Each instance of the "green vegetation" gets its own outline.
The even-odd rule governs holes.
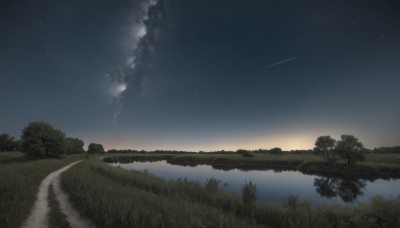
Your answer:
[[[386,147],[374,148],[372,151],[372,153],[387,154],[391,154],[393,153],[400,154],[400,146],[396,146],[392,147]]]
[[[250,181],[249,183],[246,182],[244,186],[243,184],[242,191],[242,200],[244,204],[250,206],[254,207],[256,203],[257,197],[256,198],[257,193],[256,184],[254,184]]]
[[[296,197],[290,197],[286,203],[278,204],[269,204],[258,206],[252,203],[256,193],[256,185],[252,183],[245,184],[243,188],[244,195],[249,194],[248,201],[243,196],[243,201],[231,194],[218,189],[218,181],[211,179],[204,185],[186,180],[166,181],[142,172],[133,172],[110,166],[93,159],[80,163],[63,173],[62,186],[70,195],[73,203],[78,209],[96,222],[99,227],[399,227],[400,199],[386,200],[380,197],[373,198],[371,203],[347,207],[337,205],[312,207],[309,202],[299,202]],[[242,201],[250,202],[250,206]]]
[[[184,180],[168,182],[141,172],[130,172],[119,168],[115,168],[97,160],[87,160],[62,173],[62,187],[70,194],[70,198],[74,205],[96,222],[99,227],[223,227],[246,227],[250,225],[249,221],[236,216],[237,211],[241,209],[241,202],[232,194],[218,190],[217,192],[208,190],[203,186],[195,182]]]
[[[12,151],[16,150],[19,146],[19,142],[14,140],[14,138],[5,133],[1,134],[0,135],[0,151]]]
[[[66,138],[64,133],[60,130],[52,128],[54,127],[46,122],[38,121],[40,122],[32,122],[26,127],[23,130],[21,138],[22,145],[21,146],[22,151],[25,152],[30,159],[34,159],[59,158],[67,154],[77,154],[86,152],[83,149],[84,144],[82,140],[75,138]]]
[[[80,139],[76,138],[72,138],[68,137],[69,138],[66,138],[64,143],[65,149],[65,153],[68,154],[76,154],[85,153],[84,148],[83,150],[84,142]]]
[[[290,197],[286,203],[260,205],[256,205],[257,193],[256,183],[244,183],[242,190],[242,199],[221,189],[218,180],[211,178],[204,184],[186,180],[168,181],[152,176],[145,172],[133,172],[110,166],[102,162],[95,156],[90,156],[87,160],[73,167],[62,174],[62,188],[69,193],[72,203],[85,215],[93,220],[100,227],[400,227],[400,199],[386,200],[377,196],[368,204],[358,205],[349,208],[336,205],[311,207],[309,202],[299,202],[296,197]],[[296,151],[290,154],[282,152],[280,148],[253,151],[239,150],[235,152],[193,153],[188,152],[162,151],[158,154],[135,151],[135,154],[106,154],[102,160],[109,162],[154,161],[164,160],[172,164],[195,166],[201,164],[207,164],[219,169],[282,169],[297,170],[307,173],[317,173],[352,176],[377,177],[400,176],[400,154],[365,154],[371,150],[366,150],[358,139],[350,135],[342,135],[341,140],[335,143],[334,139],[323,136],[317,139],[315,151],[324,155],[323,157],[312,154],[308,151]],[[62,157],[68,154],[83,153],[83,141],[75,138],[66,138],[64,133],[45,122],[32,122],[24,129],[21,141],[16,141],[6,134],[0,135],[0,150],[15,150],[21,146],[27,156],[20,152],[0,152],[0,224],[5,227],[19,227],[27,217],[34,203],[39,185],[48,174],[72,162],[84,158],[83,154],[70,155],[62,159],[52,159]],[[362,181],[349,179],[341,180],[331,177],[316,178],[314,184],[319,194],[328,198],[339,196],[345,201],[351,201],[366,184]],[[70,227],[60,209],[50,185],[50,227]],[[88,154],[105,153],[102,144],[91,143],[88,148]],[[379,148],[372,151],[397,151],[397,148]],[[48,158],[43,160],[29,160],[29,159]]]
[[[104,145],[94,143],[90,143],[88,147],[88,149],[87,153],[89,154],[104,153],[105,153],[103,146]]]
[[[357,161],[360,161],[365,160],[365,154],[363,151],[364,147],[362,143],[358,141],[359,140],[352,135],[341,135],[341,140],[337,142],[335,150],[342,158],[346,160],[346,166],[347,170],[351,169]]]
[[[30,159],[49,158],[58,158],[62,156],[64,151],[64,147],[65,133],[59,130],[53,128],[49,123],[43,122],[31,122],[28,126],[23,129],[23,133],[21,137],[22,141],[22,150],[27,154]]]
[[[130,154],[118,155],[114,150],[112,155],[109,155],[104,158],[104,162],[116,162],[127,163],[135,161],[151,161],[166,160],[171,164],[194,166],[204,164],[211,165],[213,168],[227,170],[235,168],[247,170],[260,170],[272,169],[297,170],[306,173],[361,176],[366,177],[400,176],[400,158],[392,159],[398,155],[393,153],[390,158],[384,157],[388,155],[374,155],[366,156],[369,151],[364,148],[362,143],[352,135],[342,135],[341,140],[337,141],[329,136],[319,136],[315,142],[314,154],[322,155],[322,158],[311,154],[285,153],[279,148],[274,148],[270,150],[264,150],[250,151],[241,149],[236,151],[236,153],[223,151],[215,153],[179,153],[169,154],[165,153],[159,154],[153,152],[148,154],[145,152]]]
[[[334,149],[336,142],[337,141],[329,136],[319,136],[315,142],[315,146],[314,150],[316,154],[322,154],[328,163],[330,163],[332,158]]]
[[[39,186],[42,180],[50,173],[72,162],[83,158],[83,155],[74,155],[68,156],[63,159],[28,160],[26,158],[22,152],[1,152],[0,157],[0,223],[2,227],[19,227],[27,217],[35,201]]]
[[[66,215],[61,212],[60,204],[59,203],[56,198],[54,190],[53,185],[49,185],[49,196],[48,194],[49,205],[50,209],[48,219],[49,217],[48,223],[50,228],[71,228],[71,227],[67,220]]]

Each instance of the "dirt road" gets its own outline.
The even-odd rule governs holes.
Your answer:
[[[48,227],[48,212],[49,214],[48,196],[49,186],[53,184],[56,197],[60,204],[61,211],[66,215],[68,223],[74,228],[78,228],[95,227],[93,223],[79,215],[79,212],[72,208],[71,204],[68,199],[68,195],[61,190],[61,186],[60,182],[61,178],[61,174],[68,169],[81,161],[77,161],[70,164],[58,170],[53,172],[46,177],[41,183],[39,187],[39,191],[37,195],[37,199],[31,212],[27,220],[23,224],[22,228],[35,228],[40,227],[44,228]]]

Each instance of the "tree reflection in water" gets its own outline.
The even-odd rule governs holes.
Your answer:
[[[343,178],[327,177],[314,178],[314,185],[316,188],[316,192],[321,196],[330,199],[338,196],[345,202],[354,202],[358,196],[362,196],[364,192],[363,191],[366,185],[366,181],[361,179]]]

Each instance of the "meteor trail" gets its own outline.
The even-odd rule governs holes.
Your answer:
[[[265,66],[264,69],[268,69],[276,66],[280,64],[283,64],[284,63],[295,59],[299,57],[297,56],[290,58],[276,63],[269,65]]]

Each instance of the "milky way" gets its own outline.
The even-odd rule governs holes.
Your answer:
[[[116,107],[113,116],[113,121],[116,122],[123,107],[123,100],[126,96],[128,90],[135,90],[136,94],[140,93],[144,78],[144,73],[143,71],[146,66],[146,57],[153,48],[153,43],[156,36],[155,30],[161,19],[163,14],[162,0],[145,0],[139,1],[132,2],[133,6],[132,13],[130,20],[130,33],[131,37],[129,54],[126,59],[125,64],[120,67],[117,72],[113,74],[110,78],[109,93],[112,105]]]

